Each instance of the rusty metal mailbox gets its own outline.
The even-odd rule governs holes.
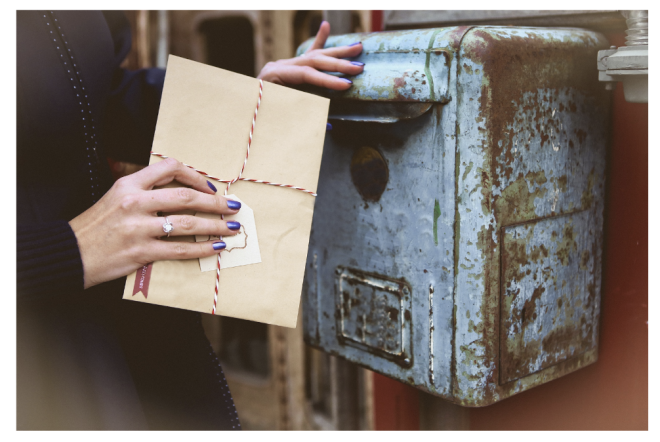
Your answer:
[[[596,53],[609,45],[601,34],[585,30],[483,26],[461,27],[346,35],[329,38],[328,47],[362,41],[365,72],[355,77],[350,91],[330,94],[333,130],[326,137],[303,292],[303,323],[305,339],[309,344],[466,407],[488,405],[591,364],[597,360],[602,255],[605,164],[609,96],[597,80]]]

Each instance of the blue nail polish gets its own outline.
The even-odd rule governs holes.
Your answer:
[[[220,241],[212,244],[214,250],[221,250],[226,248],[226,243],[222,241]]]
[[[326,123],[326,130],[328,131],[332,130],[332,125],[330,123]]]
[[[341,80],[347,83],[351,84],[354,83],[350,80],[346,78],[339,78],[339,80]]]
[[[239,230],[241,226],[242,225],[238,222],[232,221],[228,221],[227,223],[227,227],[231,230]]]
[[[207,179],[207,183],[209,187],[213,192],[217,192],[217,188],[209,181]]]
[[[320,25],[319,28],[320,29],[324,23],[327,23],[325,22],[327,21],[323,20]]]
[[[364,66],[364,63],[356,61],[351,61],[353,62],[349,62],[353,65],[360,66]]]
[[[227,200],[227,205],[229,209],[234,210],[239,210],[241,207],[241,203],[237,201],[229,200]]]
[[[354,43],[353,43],[347,46],[351,47],[349,46],[354,46],[362,43],[359,41]]]

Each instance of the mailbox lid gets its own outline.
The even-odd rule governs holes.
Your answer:
[[[451,98],[449,90],[450,65],[462,37],[469,27],[447,27],[430,29],[348,34],[330,37],[327,41],[325,48],[352,44],[361,40],[363,47],[362,54],[350,60],[365,62],[365,68],[362,73],[351,78],[354,86],[346,91],[324,91],[323,95],[336,99],[384,102],[447,103]],[[313,40],[309,39],[298,48],[297,55],[303,54]]]

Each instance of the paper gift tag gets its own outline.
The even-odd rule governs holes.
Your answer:
[[[224,216],[224,221],[236,221],[241,224],[241,228],[238,234],[234,236],[226,236],[222,239],[227,245],[220,255],[221,263],[221,270],[246,265],[260,263],[261,257],[258,240],[255,220],[253,210],[235,195],[229,195],[227,198],[241,203],[241,208],[237,214]],[[201,272],[215,271],[217,267],[217,257],[214,255],[209,257],[199,258]],[[198,242],[219,239],[217,236],[201,235],[196,235],[195,239]],[[195,216],[211,219],[221,219],[220,215],[198,212]]]

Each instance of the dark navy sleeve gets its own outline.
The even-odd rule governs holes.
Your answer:
[[[19,224],[17,230],[17,294],[22,297],[32,297],[42,295],[77,292],[83,290],[83,266],[76,238],[68,222],[64,221],[53,221],[48,223],[29,224],[25,225]]]
[[[129,71],[119,67],[131,48],[131,33],[130,24],[122,11],[104,11],[104,15],[110,29],[115,47],[115,71],[112,82],[112,90],[108,99],[104,123],[103,139],[109,156],[115,160],[148,165],[150,151],[153,139],[165,74],[164,69],[154,68]]]

